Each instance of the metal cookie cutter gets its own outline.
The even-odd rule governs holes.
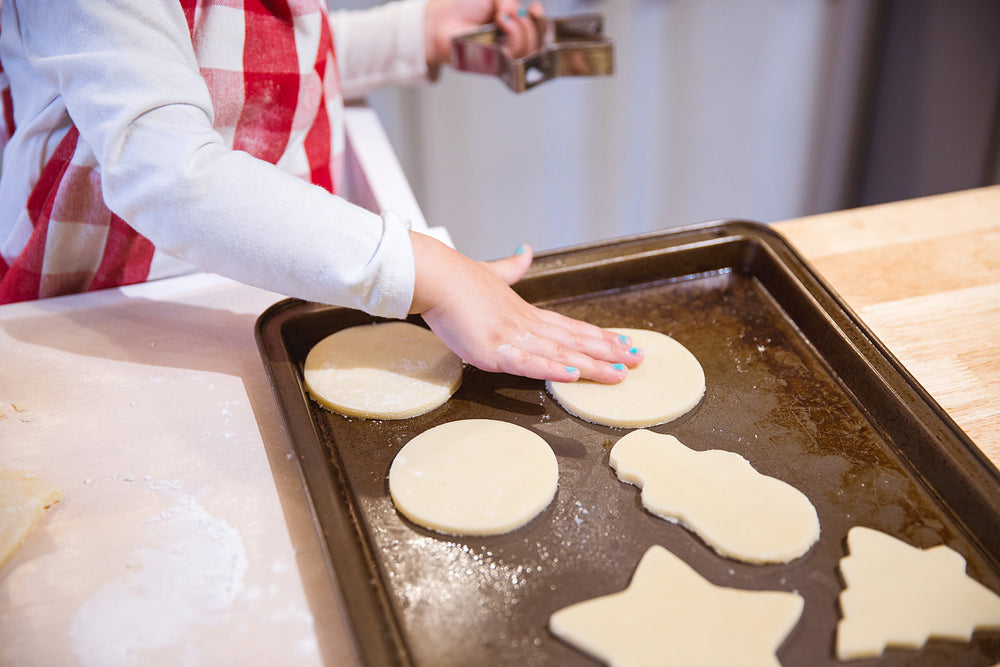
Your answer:
[[[512,58],[504,46],[504,35],[496,24],[489,24],[453,39],[451,47],[451,64],[456,70],[497,76],[513,91],[522,92],[551,79],[564,76],[595,76],[612,74],[614,70],[614,44],[603,35],[603,16],[599,14],[582,14],[568,17],[535,19],[542,37],[542,43],[538,50],[521,58]]]

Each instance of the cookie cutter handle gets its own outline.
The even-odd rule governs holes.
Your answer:
[[[499,77],[513,91],[522,92],[554,78],[562,76],[594,76],[610,74],[614,71],[613,43],[603,36],[603,18],[599,13],[552,19],[536,19],[543,40],[539,49],[521,58],[512,58],[503,45],[503,33],[494,23],[452,39],[451,64],[457,70]]]

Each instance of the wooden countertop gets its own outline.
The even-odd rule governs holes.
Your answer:
[[[308,505],[253,338],[254,319],[279,296],[214,276],[198,275],[116,290],[0,307],[0,454],[0,466],[30,470],[58,485],[64,494],[0,575],[0,664],[63,664],[106,665],[135,663],[337,665],[351,662],[351,651],[336,598],[330,592]],[[1000,224],[1000,186],[782,222],[775,225],[817,269],[994,462],[1000,466]]]
[[[1000,186],[990,187],[791,220],[773,225],[804,255],[882,341],[994,463],[1000,468]]]

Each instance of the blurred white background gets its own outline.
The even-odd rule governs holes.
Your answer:
[[[544,5],[551,16],[597,11],[605,16],[605,33],[615,42],[616,72],[612,77],[557,79],[522,94],[512,93],[497,79],[447,70],[435,85],[380,91],[369,99],[383,121],[429,225],[446,225],[459,250],[479,260],[507,255],[523,242],[542,250],[727,217],[770,221],[1000,182],[997,165],[1000,88],[1000,3],[990,0],[547,0]],[[378,2],[330,0],[333,8],[361,8]]]

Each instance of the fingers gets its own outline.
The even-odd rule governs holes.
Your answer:
[[[551,380],[561,382],[571,382],[581,378],[581,371],[576,367],[558,362],[530,352],[511,344],[506,344],[499,347],[497,351],[497,371],[543,380]]]
[[[596,359],[559,343],[552,339],[524,335],[514,344],[501,345],[497,352],[497,360],[498,370],[534,378],[564,382],[571,382],[582,378],[610,384],[621,382],[628,375],[628,369],[624,363],[618,362],[613,363]]]
[[[537,309],[539,324],[528,333],[520,335],[515,342],[517,348],[548,361],[549,372],[555,375],[565,374],[566,366],[580,372],[578,377],[605,383],[618,383],[626,377],[629,369],[638,366],[644,358],[642,350],[632,345],[628,338],[592,325],[565,317],[549,311]],[[550,374],[546,379],[564,381]]]
[[[502,259],[486,263],[487,266],[503,280],[506,284],[511,285],[515,283],[521,279],[530,266],[533,258],[533,254],[530,247],[525,245],[520,245],[513,255]]]
[[[627,337],[582,321],[576,320],[551,311],[539,309],[539,316],[549,328],[545,332],[545,336],[560,343],[564,346],[581,352],[595,359],[612,363],[622,363],[628,368],[633,368],[639,365],[644,357],[641,349],[632,345],[632,341]]]
[[[505,38],[505,46],[512,58],[520,58],[538,50],[540,46],[540,36],[536,19],[541,8],[526,9],[517,2],[510,2],[506,1],[498,4],[499,13],[497,22]]]

